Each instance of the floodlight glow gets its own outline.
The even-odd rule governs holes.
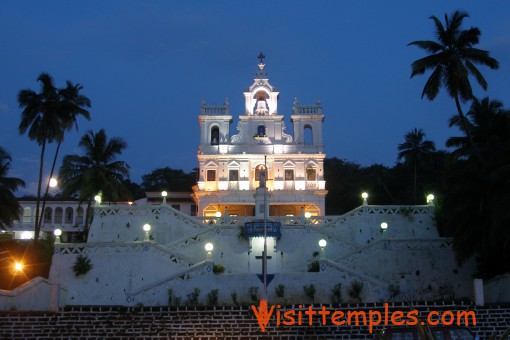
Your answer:
[[[388,224],[386,222],[382,222],[380,226],[383,231],[387,229],[388,228]]]
[[[55,188],[58,184],[58,183],[56,178],[51,178],[49,181],[49,185],[51,188]]]
[[[205,244],[205,249],[207,252],[211,252],[213,249],[213,245],[212,243],[209,243]]]
[[[149,232],[151,229],[151,228],[150,224],[145,224],[143,225],[143,229],[145,232]]]
[[[322,248],[326,247],[327,243],[327,241],[323,239],[322,239],[318,242],[320,247]]]
[[[62,230],[60,229],[55,229],[54,231],[54,235],[57,237],[61,236],[62,232]]]
[[[14,265],[14,269],[17,271],[22,271],[23,267],[22,263],[18,262],[17,261]]]

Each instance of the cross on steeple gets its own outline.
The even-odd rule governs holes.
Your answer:
[[[261,51],[258,56],[256,57],[260,59],[260,63],[263,63],[263,61],[265,57],[265,56]]]

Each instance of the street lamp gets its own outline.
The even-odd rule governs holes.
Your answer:
[[[49,187],[51,188],[55,188],[58,184],[58,182],[56,178],[51,178],[49,181]]]
[[[309,212],[305,212],[304,216],[305,216],[306,219],[309,219],[311,217],[311,213]]]
[[[388,227],[388,224],[386,222],[382,222],[380,225],[381,231],[382,232],[386,231]]]
[[[100,195],[99,194],[95,196],[94,199],[95,201],[97,206],[100,206],[102,200]]]
[[[149,241],[150,239],[149,234],[149,230],[150,232],[151,228],[150,224],[145,224],[143,225],[143,229],[145,232],[145,241]]]
[[[363,205],[367,205],[368,204],[367,200],[368,196],[368,193],[367,192],[363,192],[361,195],[363,200]]]
[[[167,191],[162,191],[161,194],[163,198],[162,204],[164,204],[162,205],[166,204],[166,198],[168,194]]]
[[[435,203],[433,202],[435,198],[433,194],[429,194],[428,196],[427,194],[426,200],[427,204],[432,205]]]
[[[62,230],[60,229],[55,229],[54,231],[55,239],[55,243],[61,243],[61,239],[60,237],[62,233]]]
[[[321,248],[321,250],[320,257],[324,257],[325,253],[325,249],[324,248],[326,247],[327,243],[328,242],[324,239],[320,239],[318,243]]]
[[[207,252],[207,259],[210,259],[212,257],[212,253],[211,253],[213,249],[214,248],[212,243],[206,243],[205,245],[205,249]]]

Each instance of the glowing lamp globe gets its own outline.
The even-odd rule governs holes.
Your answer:
[[[429,194],[429,196],[428,194],[426,198],[427,202],[427,203],[431,203],[433,202],[435,198],[433,194]]]
[[[321,248],[322,248],[326,247],[327,243],[327,241],[323,239],[321,239],[318,243]]]
[[[215,214],[216,218],[220,218],[222,215],[220,211],[217,211]]]
[[[161,195],[163,196],[161,197],[167,197],[168,194],[167,191],[162,191]]]
[[[61,236],[62,232],[62,230],[60,229],[55,229],[54,231],[54,235],[57,237]]]
[[[150,224],[145,224],[143,225],[143,229],[145,232],[149,232],[151,229],[151,228]]]
[[[311,213],[309,212],[305,212],[304,216],[306,217],[304,218],[308,218],[307,219],[311,217]]]
[[[57,179],[53,178],[52,177],[49,181],[49,185],[51,188],[55,188],[58,184]]]
[[[382,222],[380,226],[383,231],[387,229],[388,228],[388,224],[386,222]]]
[[[14,269],[17,271],[22,271],[23,267],[22,263],[18,262],[17,261],[14,265]]]
[[[94,198],[94,199],[99,205],[101,202],[101,196],[100,195],[96,195]]]
[[[366,200],[368,197],[368,193],[364,192],[361,194],[361,195],[364,200]]]
[[[213,249],[213,245],[212,243],[208,243],[205,245],[205,249],[207,252],[211,252]]]

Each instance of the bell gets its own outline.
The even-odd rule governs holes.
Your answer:
[[[258,115],[267,115],[268,113],[267,105],[265,100],[258,100],[257,102],[257,106],[255,112]]]

